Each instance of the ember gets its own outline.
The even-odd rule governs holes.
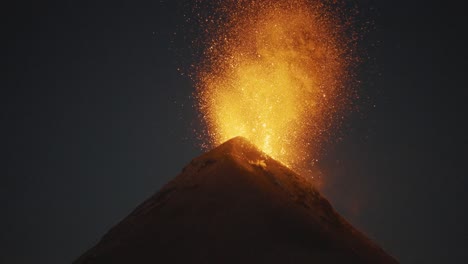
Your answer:
[[[333,10],[331,5],[326,5],[319,1],[296,0],[292,1],[219,1],[215,14],[202,19],[207,34],[203,59],[198,69],[197,82],[197,93],[198,107],[207,125],[208,147],[216,146],[236,136],[243,136],[266,153],[290,167],[301,168],[308,165],[320,147],[320,143],[327,134],[335,119],[345,107],[351,93],[343,84],[350,78],[349,69],[352,59],[352,40],[344,36],[347,21],[339,17],[339,11]]]

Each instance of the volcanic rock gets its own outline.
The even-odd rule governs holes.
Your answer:
[[[353,227],[336,212],[329,203],[316,189],[310,180],[297,174],[282,164],[263,153],[245,139],[238,137],[227,142],[191,161],[180,174],[154,195],[144,202],[105,235],[100,242],[76,260],[75,264],[162,263],[398,263],[394,258],[385,253],[382,249]]]

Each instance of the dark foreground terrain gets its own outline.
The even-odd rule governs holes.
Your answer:
[[[182,173],[137,208],[128,216],[106,234],[99,243],[76,260],[75,264],[108,263],[304,263],[399,263],[336,213],[327,200],[321,196],[309,180],[296,174],[285,166],[261,152],[243,138],[235,138],[195,159],[183,169]]]

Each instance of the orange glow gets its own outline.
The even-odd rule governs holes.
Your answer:
[[[197,93],[198,107],[207,125],[206,134],[209,138],[210,148],[237,136],[243,136],[266,153],[290,167],[299,168],[307,167],[315,157],[322,141],[333,121],[346,104],[347,92],[343,84],[349,75],[347,71],[350,60],[350,43],[342,35],[345,25],[330,8],[318,1],[295,0],[291,1],[238,1],[228,0],[223,2],[216,10],[222,19],[217,20],[213,17],[208,17],[205,24],[208,37],[204,44],[205,50],[202,63],[197,72]]]

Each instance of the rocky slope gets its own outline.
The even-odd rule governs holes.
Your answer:
[[[106,234],[99,243],[79,258],[74,263],[240,263],[399,263],[336,213],[328,201],[314,188],[312,183],[263,153],[243,138],[235,138],[195,159],[183,169],[182,173],[138,207],[128,216]]]

